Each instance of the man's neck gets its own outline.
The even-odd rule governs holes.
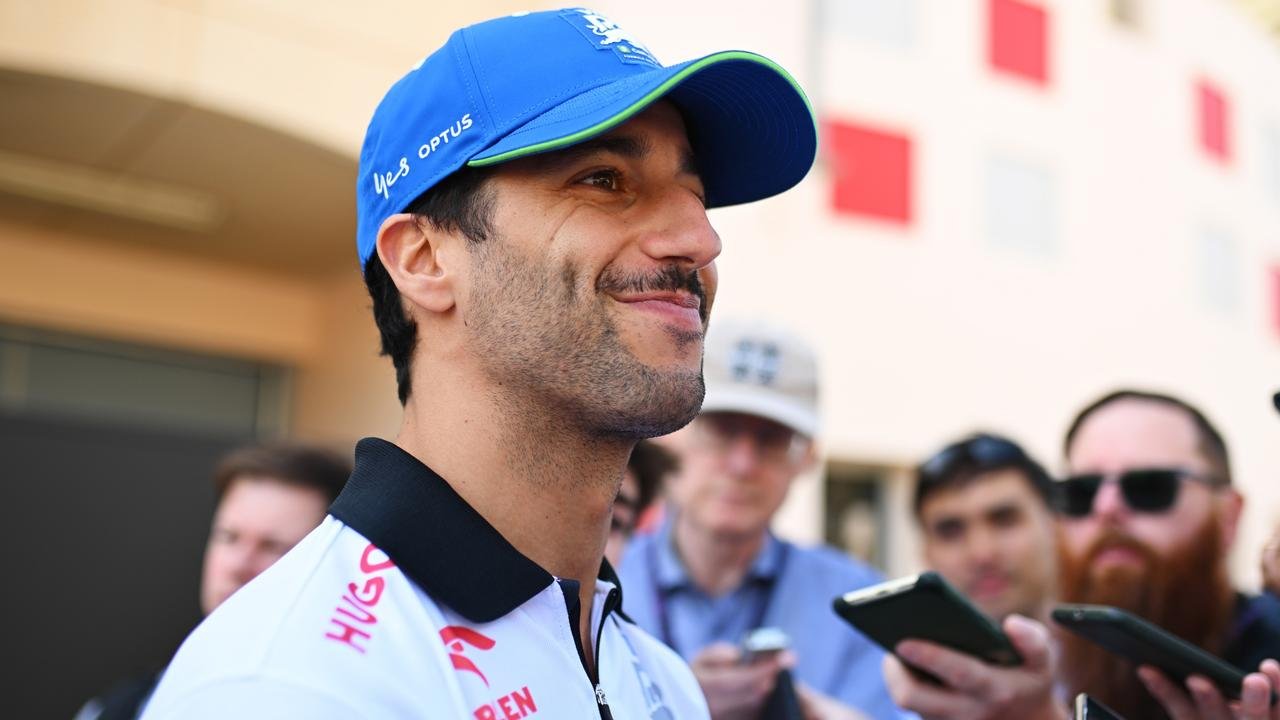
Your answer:
[[[590,667],[594,665],[590,626],[595,585],[603,556],[612,508],[633,443],[625,440],[604,440],[576,432],[565,422],[499,400],[490,394],[481,399],[463,389],[475,384],[439,378],[427,388],[416,388],[407,406],[396,443],[446,480],[455,491],[521,553],[558,578],[580,582],[579,632]]]
[[[767,536],[767,530],[747,535],[727,535],[717,534],[697,526],[678,513],[672,531],[674,548],[694,584],[706,594],[713,597],[722,595],[740,586],[756,557],[763,547]]]

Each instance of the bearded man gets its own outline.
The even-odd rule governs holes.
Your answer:
[[[1231,588],[1226,559],[1236,537],[1244,499],[1233,486],[1226,443],[1202,412],[1176,397],[1134,390],[1120,390],[1099,399],[1080,412],[1068,430],[1064,445],[1070,475],[1061,484],[1061,589],[1063,601],[1111,605],[1133,612],[1243,669],[1256,669],[1264,659],[1280,656],[1280,620],[1263,612],[1258,601]],[[1168,691],[1159,678],[1144,672],[1137,676],[1131,664],[1074,634],[1062,633],[1061,679],[1071,691],[1086,691],[1129,718],[1161,717],[1160,702],[1150,692]]]

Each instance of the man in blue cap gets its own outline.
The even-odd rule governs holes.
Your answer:
[[[619,482],[635,441],[680,428],[695,415],[702,400],[702,340],[714,294],[720,240],[707,221],[706,208],[757,200],[786,190],[806,175],[816,152],[815,124],[805,96],[781,68],[754,53],[726,52],[667,67],[615,24],[585,9],[565,9],[503,18],[463,28],[390,89],[371,120],[359,162],[357,246],[384,349],[393,362],[405,415],[396,440],[361,440],[352,477],[323,524],[278,564],[222,606],[183,644],[145,717],[466,718],[698,718],[708,714],[698,686],[679,658],[625,618],[616,576],[602,557]]]

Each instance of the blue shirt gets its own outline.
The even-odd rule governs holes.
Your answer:
[[[740,586],[719,597],[710,597],[694,585],[676,554],[671,539],[671,522],[666,522],[656,535],[637,535],[629,545],[618,572],[624,593],[624,612],[640,626],[669,644],[688,661],[709,644],[721,641],[737,645],[748,630],[763,626],[780,628],[787,633],[799,661],[792,673],[802,682],[874,718],[915,718],[892,703],[882,676],[882,650],[833,613],[832,600],[839,595],[881,581],[878,572],[829,547],[801,547],[770,536],[753,561]]]

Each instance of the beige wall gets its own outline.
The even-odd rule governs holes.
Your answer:
[[[372,110],[388,86],[429,50],[441,45],[453,29],[477,20],[544,4],[507,0],[482,0],[465,4],[403,0],[373,0],[356,4],[281,0],[50,0],[0,0],[0,66],[73,77],[181,100],[234,115],[299,136],[341,152],[355,154]]]
[[[378,356],[379,340],[370,309],[370,300],[353,262],[353,270],[325,280],[321,312],[324,318],[317,340],[318,351],[299,366],[295,384],[296,398],[293,427],[296,434],[348,450],[357,438],[367,436],[394,438],[399,425],[400,406],[397,400],[394,373],[390,359]]]
[[[0,317],[9,322],[95,336],[289,364],[305,361],[316,355],[321,321],[321,288],[312,283],[184,256],[98,242],[28,225],[0,222]]]
[[[346,451],[362,435],[393,437],[400,417],[391,362],[377,355],[378,341],[366,293],[357,271],[306,280],[150,250],[92,242],[22,225],[0,223],[0,321],[110,339],[274,363],[295,368],[291,432],[298,437],[320,441]]]

